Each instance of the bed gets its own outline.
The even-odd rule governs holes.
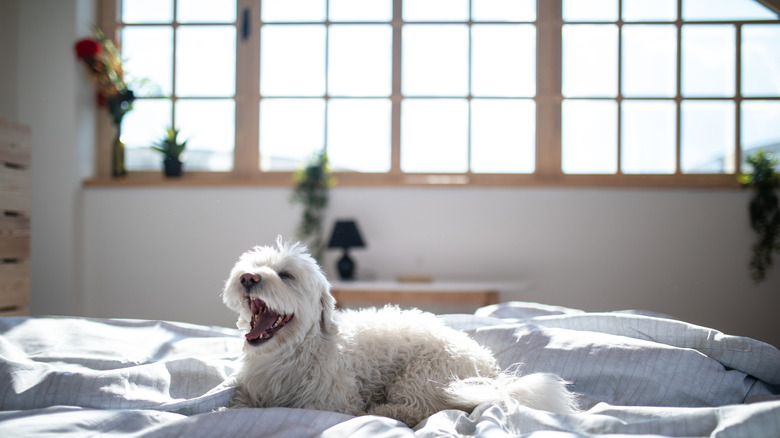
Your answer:
[[[447,324],[465,331],[495,352],[502,366],[516,372],[553,371],[573,383],[571,388],[580,395],[581,414],[558,415],[504,403],[482,404],[472,412],[441,411],[412,429],[388,418],[285,408],[255,409],[225,409],[233,391],[233,375],[242,346],[242,335],[238,330],[166,321],[56,317],[0,317],[0,437],[55,435],[60,436],[104,435],[109,437],[162,436],[213,437],[338,437],[529,436],[544,438],[606,436],[707,436],[780,437],[780,352],[773,346],[748,338],[727,335],[715,330],[647,312],[588,313],[580,310],[523,302],[509,302],[480,308],[472,315],[441,315]]]

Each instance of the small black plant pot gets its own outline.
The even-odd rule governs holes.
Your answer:
[[[182,167],[183,163],[178,159],[170,157],[166,157],[163,162],[164,166],[164,175],[167,177],[180,177],[182,174]]]

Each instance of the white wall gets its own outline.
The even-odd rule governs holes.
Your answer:
[[[31,237],[32,294],[31,303],[33,311],[44,313],[77,314],[82,311],[82,287],[81,182],[85,175],[94,138],[94,91],[74,57],[73,44],[78,37],[85,35],[94,19],[94,3],[90,0],[26,0],[15,2],[18,34],[13,44],[17,44],[15,60],[4,60],[4,67],[16,68],[16,119],[32,126],[32,180]]]
[[[387,279],[403,273],[426,273],[441,279],[523,280],[534,283],[532,291],[502,299],[522,299],[594,310],[637,308],[658,311],[734,334],[746,335],[780,345],[780,324],[774,314],[780,305],[780,268],[775,267],[766,283],[755,287],[748,278],[747,265],[753,236],[747,225],[748,192],[693,190],[395,188],[337,188],[333,190],[330,218],[356,217],[370,247],[353,254],[363,272]],[[219,289],[238,255],[253,244],[273,242],[277,234],[292,235],[300,211],[289,204],[289,188],[117,188],[81,187],[94,139],[92,88],[73,58],[71,47],[76,38],[87,33],[92,2],[85,0],[18,0],[18,103],[12,111],[33,127],[33,313],[111,317],[154,318],[232,326],[233,318],[219,302]],[[329,252],[326,265],[330,269],[337,254]]]
[[[439,279],[530,281],[534,286],[529,292],[500,298],[537,301],[592,310],[643,309],[666,313],[699,324],[780,344],[776,310],[780,301],[780,273],[775,267],[766,283],[756,287],[749,278],[747,269],[752,233],[747,226],[748,191],[664,190],[396,188],[337,188],[333,189],[328,229],[336,218],[356,217],[369,247],[352,253],[363,274],[389,280],[400,274],[429,274]],[[217,325],[232,325],[233,317],[221,307],[218,296],[221,285],[239,254],[253,245],[272,243],[277,234],[292,235],[300,211],[289,203],[289,189],[273,188],[88,188],[85,194],[85,311],[87,315],[173,319]],[[326,269],[332,274],[338,251],[326,254]]]

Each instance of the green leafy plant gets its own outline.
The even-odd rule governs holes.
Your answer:
[[[171,158],[179,161],[180,154],[186,149],[187,140],[183,141],[179,141],[178,138],[179,130],[169,127],[167,130],[167,135],[160,142],[155,145],[151,146],[151,148],[164,154],[166,158]]]
[[[335,184],[335,180],[332,178],[327,153],[323,150],[314,155],[306,165],[294,174],[295,186],[292,197],[292,201],[303,205],[304,209],[297,231],[298,238],[306,243],[315,259],[321,262],[325,245],[323,228],[322,223],[329,198],[329,188]]]
[[[776,190],[780,184],[780,178],[775,170],[780,161],[771,153],[763,151],[759,151],[748,157],[746,161],[753,169],[752,173],[739,175],[739,180],[744,186],[754,188],[755,192],[749,203],[749,214],[751,228],[757,233],[757,239],[752,248],[752,254],[750,265],[751,276],[757,284],[765,279],[767,270],[772,266],[774,253],[780,251],[780,210]]]

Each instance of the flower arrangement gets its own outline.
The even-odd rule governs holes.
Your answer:
[[[88,71],[98,86],[98,105],[107,108],[112,116],[114,124],[120,124],[125,114],[131,110],[135,97],[124,78],[121,56],[117,47],[111,40],[106,37],[100,28],[94,26],[93,31],[95,38],[85,38],[77,41],[74,47],[77,58],[85,63]]]
[[[118,47],[108,38],[99,27],[92,27],[94,38],[84,38],[77,41],[74,46],[76,57],[84,63],[88,72],[97,85],[97,98],[99,107],[108,109],[116,129],[116,135],[112,152],[112,172],[115,177],[123,177],[127,174],[124,165],[124,147],[119,137],[122,119],[131,110],[135,96],[125,79],[121,56]]]

